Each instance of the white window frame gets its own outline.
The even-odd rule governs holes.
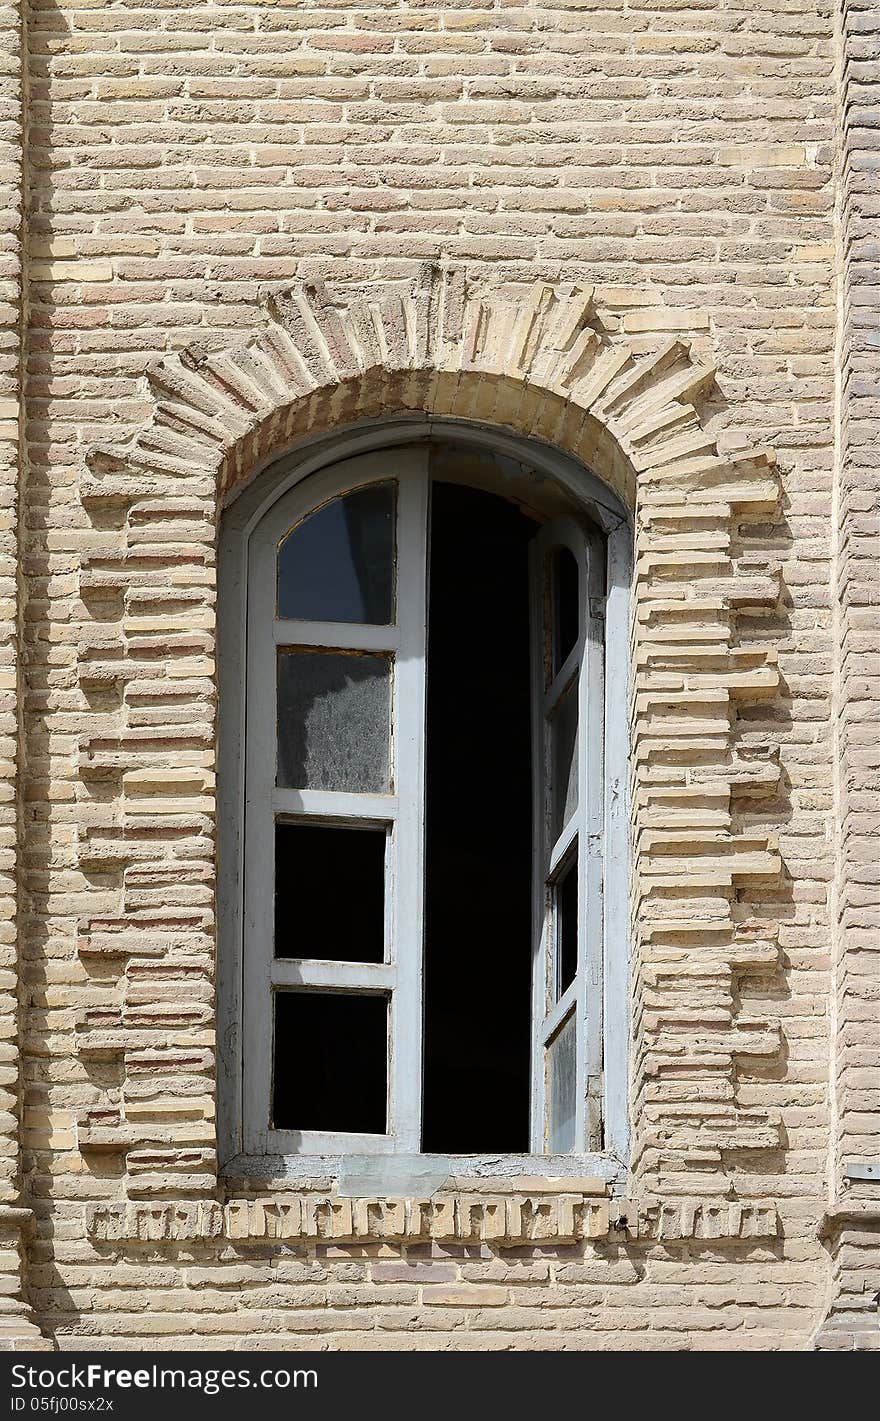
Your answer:
[[[411,446],[443,432],[521,460],[566,487],[604,538],[605,584],[596,585],[599,539],[586,539],[579,518],[568,530],[579,544],[591,624],[578,642],[586,670],[581,676],[579,804],[585,818],[582,842],[592,850],[580,856],[578,994],[590,996],[591,1007],[579,1006],[579,1067],[586,1090],[580,1115],[582,1149],[559,1157],[533,1149],[544,1126],[539,1071],[533,1071],[532,1154],[443,1157],[450,1171],[460,1176],[489,1173],[594,1174],[610,1179],[624,1178],[628,1145],[628,981],[627,705],[631,536],[625,510],[595,475],[553,449],[465,422],[409,419],[313,441],[275,464],[267,478],[254,480],[226,512],[220,546],[219,874],[218,1129],[221,1168],[229,1176],[282,1180],[339,1172],[347,1156],[389,1152],[397,1158],[432,1159],[418,1154],[421,1048],[421,948],[424,655],[407,654],[400,663],[411,669],[410,687],[394,678],[395,724],[408,726],[409,738],[395,745],[395,796],[325,796],[320,803],[306,793],[274,789],[274,669],[277,644],[327,644],[334,628],[296,623],[296,637],[274,624],[275,547],[291,524],[345,489],[399,475],[400,539],[423,559],[428,489],[427,450]],[[241,889],[251,878],[277,810],[298,818],[318,812],[341,821],[391,825],[391,869],[397,918],[387,935],[394,941],[406,920],[420,948],[408,964],[391,960],[371,968],[328,963],[272,963],[269,894],[249,898]],[[244,985],[244,933],[250,954],[257,934],[260,962],[248,962],[248,985],[257,966],[268,983],[382,988],[392,992],[395,1047],[389,1072],[391,1134],[385,1137],[272,1131],[258,1123],[266,1114],[270,1085],[268,1006]],[[396,600],[404,619],[398,628],[361,628],[360,649],[392,651],[424,643],[424,579],[412,586]],[[246,593],[255,562],[272,567],[256,599]],[[602,608],[607,630],[604,671],[595,636]],[[345,470],[343,459],[373,452],[370,478],[365,464]],[[536,950],[546,952],[547,923],[536,915]],[[264,666],[262,683],[245,675],[247,658]],[[604,1131],[601,1150],[595,1147],[599,1117]],[[402,771],[414,793],[400,794]]]

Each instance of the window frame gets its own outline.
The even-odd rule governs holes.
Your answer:
[[[312,439],[257,474],[224,513],[219,550],[218,878],[217,887],[219,963],[218,1028],[218,1139],[220,1168],[227,1176],[267,1181],[341,1175],[350,1149],[362,1153],[354,1139],[341,1154],[333,1137],[314,1138],[315,1153],[290,1152],[285,1141],[261,1140],[245,1124],[242,1066],[246,1007],[242,981],[244,920],[242,911],[245,735],[244,660],[248,629],[247,586],[252,533],[275,505],[303,479],[309,478],[308,511],[317,506],[315,475],[354,457],[445,434],[519,460],[559,482],[604,536],[606,577],[604,591],[606,631],[604,722],[605,751],[601,813],[603,898],[601,942],[602,1018],[597,1041],[603,1068],[595,1086],[602,1098],[603,1149],[561,1155],[539,1154],[443,1157],[438,1166],[461,1177],[523,1173],[557,1176],[594,1175],[616,1181],[625,1176],[628,1145],[629,952],[628,947],[628,733],[629,592],[632,560],[630,523],[625,510],[613,493],[582,465],[552,447],[464,421],[408,418]],[[399,1150],[390,1138],[387,1158],[405,1170],[409,1159],[416,1174],[431,1157],[417,1153],[417,1139],[411,1132]],[[369,1137],[364,1155],[371,1154],[376,1137]]]
[[[243,1141],[247,1155],[306,1154],[418,1152],[420,1093],[411,1060],[420,1058],[422,958],[418,953],[395,954],[398,941],[422,941],[423,803],[425,692],[424,633],[426,594],[424,573],[428,506],[428,449],[424,447],[396,449],[391,462],[382,451],[336,462],[278,498],[256,525],[249,539],[245,769],[244,927],[250,952],[244,996]],[[272,1098],[272,1030],[266,1031],[265,1010],[276,989],[296,986],[359,990],[389,996],[388,1135],[272,1129],[266,1122],[266,1102]],[[387,794],[292,789],[276,787],[276,657],[283,648],[312,646],[392,654],[393,779]],[[380,965],[273,957],[273,884],[268,867],[274,860],[273,838],[275,819],[384,828],[390,838],[386,850],[386,960]],[[396,481],[396,612],[393,626],[284,620],[276,615],[277,554],[284,535],[318,508],[352,489],[391,480]]]
[[[533,940],[535,944],[532,1010],[532,1143],[546,1138],[550,1129],[547,1087],[550,1048],[571,1019],[575,1022],[576,1097],[575,1138],[602,1151],[603,990],[602,839],[605,720],[604,710],[605,592],[600,573],[605,561],[604,538],[566,514],[545,522],[534,537],[530,551],[533,789]],[[552,733],[553,720],[567,695],[576,696],[577,803],[555,832],[552,823],[557,786]],[[556,629],[549,559],[559,549],[571,553],[578,571],[578,629],[576,642],[557,669],[553,666]],[[576,859],[576,967],[572,983],[553,1001],[559,966],[559,887],[572,867]],[[549,679],[545,669],[548,649],[551,657]]]

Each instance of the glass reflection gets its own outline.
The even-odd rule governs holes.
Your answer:
[[[285,619],[388,625],[394,621],[394,561],[396,485],[392,482],[370,485],[327,503],[292,530],[280,545],[278,554],[277,615]]]
[[[551,1153],[565,1153],[573,1150],[575,1142],[576,1104],[576,1022],[573,1014],[568,1019],[547,1049],[548,1067],[548,1148]]]
[[[556,1000],[560,999],[575,979],[578,957],[578,861],[576,856],[555,888],[556,920]]]
[[[553,841],[557,838],[578,805],[578,681],[576,677],[563,695],[553,714],[550,726],[552,754],[552,808],[551,822]]]

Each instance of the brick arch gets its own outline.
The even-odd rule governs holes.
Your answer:
[[[590,288],[568,284],[503,285],[486,293],[469,292],[462,272],[425,266],[409,288],[395,283],[372,298],[336,299],[319,283],[301,283],[269,297],[264,328],[246,341],[212,354],[194,345],[155,364],[146,373],[153,397],[153,419],[127,446],[92,450],[88,461],[95,471],[138,467],[185,476],[197,469],[215,472],[223,501],[266,460],[295,442],[349,423],[409,411],[481,421],[554,443],[593,466],[630,507],[653,486],[686,495],[695,489],[730,491],[733,503],[775,502],[776,486],[767,482],[774,458],[766,449],[725,461],[701,423],[694,401],[713,384],[715,369],[693,360],[688,343],[673,335],[647,352],[625,339],[609,339]]]
[[[82,920],[82,954],[120,964],[115,1015],[82,1022],[82,1050],[118,1052],[135,1079],[140,1058],[155,1060],[173,1018],[179,1044],[168,1053],[169,1070],[180,1069],[181,1050],[209,1102],[213,1093],[209,999],[184,1018],[145,1010],[125,963],[162,960],[168,981],[213,972],[214,551],[218,510],[255,472],[297,442],[353,423],[415,411],[479,422],[550,442],[591,467],[635,512],[636,557],[633,626],[632,734],[634,1023],[633,1065],[634,1165],[643,1190],[670,1192],[682,1176],[699,1169],[728,1197],[740,1160],[780,1145],[779,1125],[765,1110],[740,1104],[741,1075],[780,1051],[777,1025],[738,1011],[740,974],[773,971],[778,953],[771,926],[744,917],[737,895],[744,884],[775,880],[781,866],[770,838],[734,829],[734,797],[771,793],[778,777],[774,760],[739,742],[738,706],[777,692],[774,648],[739,639],[738,609],[776,603],[777,586],[741,555],[743,525],[772,515],[778,494],[772,455],[763,449],[725,458],[700,420],[698,401],[715,377],[676,336],[646,351],[606,331],[589,287],[541,283],[471,292],[462,273],[425,267],[410,287],[393,284],[349,301],[308,283],[272,295],[263,328],[247,341],[212,355],[194,347],[169,357],[147,372],[154,400],[152,422],[126,446],[93,450],[81,497],[93,517],[114,529],[84,561],[81,592],[92,617],[84,625],[79,678],[94,724],[83,745],[80,826],[81,864],[96,884],[96,911]],[[114,1148],[177,1179],[199,1158],[188,1187],[197,1194],[213,1187],[209,1132],[140,1105],[130,1120],[125,1086],[108,1108],[81,1120],[82,1148]]]

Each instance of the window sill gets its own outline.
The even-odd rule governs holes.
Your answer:
[[[230,1189],[284,1188],[292,1185],[310,1189],[332,1189],[338,1197],[427,1197],[442,1189],[482,1189],[484,1182],[506,1188],[531,1188],[543,1192],[603,1192],[612,1185],[620,1186],[626,1179],[626,1166],[612,1154],[512,1155],[353,1154],[339,1155],[237,1155],[223,1166],[221,1174]]]

